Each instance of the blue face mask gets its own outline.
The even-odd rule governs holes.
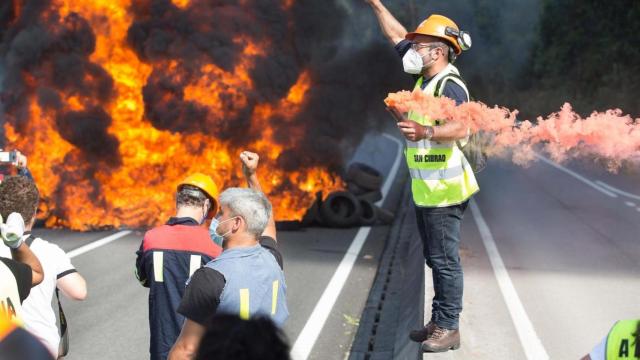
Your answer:
[[[214,217],[211,221],[209,228],[209,233],[211,238],[213,242],[221,246],[223,245],[224,237],[230,233],[231,233],[231,230],[224,234],[220,235],[217,231],[218,226],[221,224],[218,219]],[[223,221],[222,223],[229,221],[235,218],[236,217],[233,217]]]
[[[214,243],[220,246],[222,246],[224,238],[220,235],[217,232],[217,228],[219,224],[219,220],[215,217],[211,220],[209,228],[209,233],[211,238]]]

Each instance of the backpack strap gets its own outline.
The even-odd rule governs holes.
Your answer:
[[[464,84],[466,85],[466,84],[463,78],[459,75],[454,73],[450,73],[450,74],[444,76],[440,79],[438,81],[436,84],[435,90],[434,94],[437,96],[441,96],[443,91],[444,91],[444,86],[446,82],[449,78],[455,78],[460,81]]]
[[[35,239],[37,238],[30,233],[29,233],[27,238],[26,238],[24,242],[30,247]]]

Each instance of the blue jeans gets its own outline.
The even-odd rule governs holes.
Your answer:
[[[468,204],[468,200],[462,204],[439,208],[431,208],[415,207],[418,228],[423,244],[423,251],[426,263],[432,270],[433,284],[435,295],[432,302],[432,315],[431,320],[440,327],[448,329],[459,329],[459,315],[462,310],[463,280],[463,273],[459,255],[460,233],[460,228],[464,213]]]

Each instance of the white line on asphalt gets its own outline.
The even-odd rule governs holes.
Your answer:
[[[637,205],[633,202],[629,201],[625,201],[625,204],[630,207],[634,207]]]
[[[346,253],[313,310],[310,316],[302,330],[298,336],[291,351],[291,356],[293,360],[306,360],[319,336],[324,325],[350,273],[362,247],[371,229],[370,227],[361,227],[354,238]],[[389,135],[383,134],[388,138],[394,141],[398,146],[398,153],[390,172],[381,190],[384,198],[375,204],[380,205],[387,195],[392,183],[396,176],[402,154],[403,143]]]
[[[624,196],[640,201],[640,196],[624,191],[610,185],[599,180],[595,182],[606,189]]]
[[[388,174],[393,174],[393,176],[387,178],[381,190],[382,194],[386,195],[390,189],[400,164],[402,156],[402,151],[404,144],[399,140],[390,134],[384,133],[383,136],[392,141],[395,142],[398,147],[398,152],[397,150],[396,158]],[[383,204],[384,198],[374,204],[380,207]]]
[[[108,236],[92,242],[86,245],[80,247],[68,252],[67,255],[71,258],[75,257],[95,249],[105,245],[129,234],[133,231],[129,230],[123,230]]]
[[[537,158],[558,169],[572,176],[588,185],[601,192],[613,198],[617,198],[619,196],[614,193],[603,188],[592,181],[577,173],[567,168],[552,161],[541,155],[534,153]]]
[[[512,282],[499,253],[491,232],[481,213],[479,208],[473,199],[470,203],[471,210],[485,247],[496,278],[500,289],[510,314],[526,356],[530,360],[541,360],[550,359],[529,318]]]

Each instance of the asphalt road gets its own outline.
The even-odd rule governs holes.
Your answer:
[[[424,359],[545,359],[576,359],[589,351],[607,332],[616,319],[640,317],[640,176],[632,174],[611,174],[592,166],[575,163],[559,167],[541,160],[528,168],[521,168],[502,161],[493,161],[479,177],[482,190],[475,198],[475,207],[468,209],[464,219],[461,253],[465,274],[464,310],[461,319],[462,349],[444,354],[426,354]],[[71,351],[69,359],[141,359],[146,357],[148,344],[147,305],[147,290],[138,285],[133,275],[134,257],[142,235],[139,230],[103,246],[74,257],[73,262],[89,282],[89,299],[81,303],[63,302],[70,323]],[[303,231],[279,233],[279,242],[284,255],[291,318],[284,328],[293,346],[331,280],[359,229],[342,230],[311,228]],[[380,226],[372,228],[354,264],[309,355],[309,359],[343,359],[348,352],[389,228]],[[40,229],[44,237],[59,244],[66,250],[72,250],[114,232],[84,233]],[[385,202],[385,207],[410,206],[410,199],[398,199],[403,178],[406,174],[402,168]],[[431,299],[430,280],[426,280],[426,298]],[[389,169],[391,157],[377,165]],[[495,252],[487,252],[490,244],[495,244]]]
[[[587,162],[571,163],[561,167],[542,160],[527,168],[520,168],[501,161],[493,161],[488,169],[478,177],[482,190],[475,198],[476,210],[467,210],[463,226],[462,255],[465,278],[464,310],[461,319],[462,346],[460,350],[443,354],[425,354],[424,359],[577,359],[590,351],[606,334],[617,319],[640,318],[640,179],[637,174],[611,174]],[[494,243],[505,270],[496,271],[485,245],[487,241]],[[486,225],[484,233],[479,232],[478,221],[481,217]],[[430,300],[432,293],[427,280],[426,298]],[[509,281],[514,292],[507,291]]]

